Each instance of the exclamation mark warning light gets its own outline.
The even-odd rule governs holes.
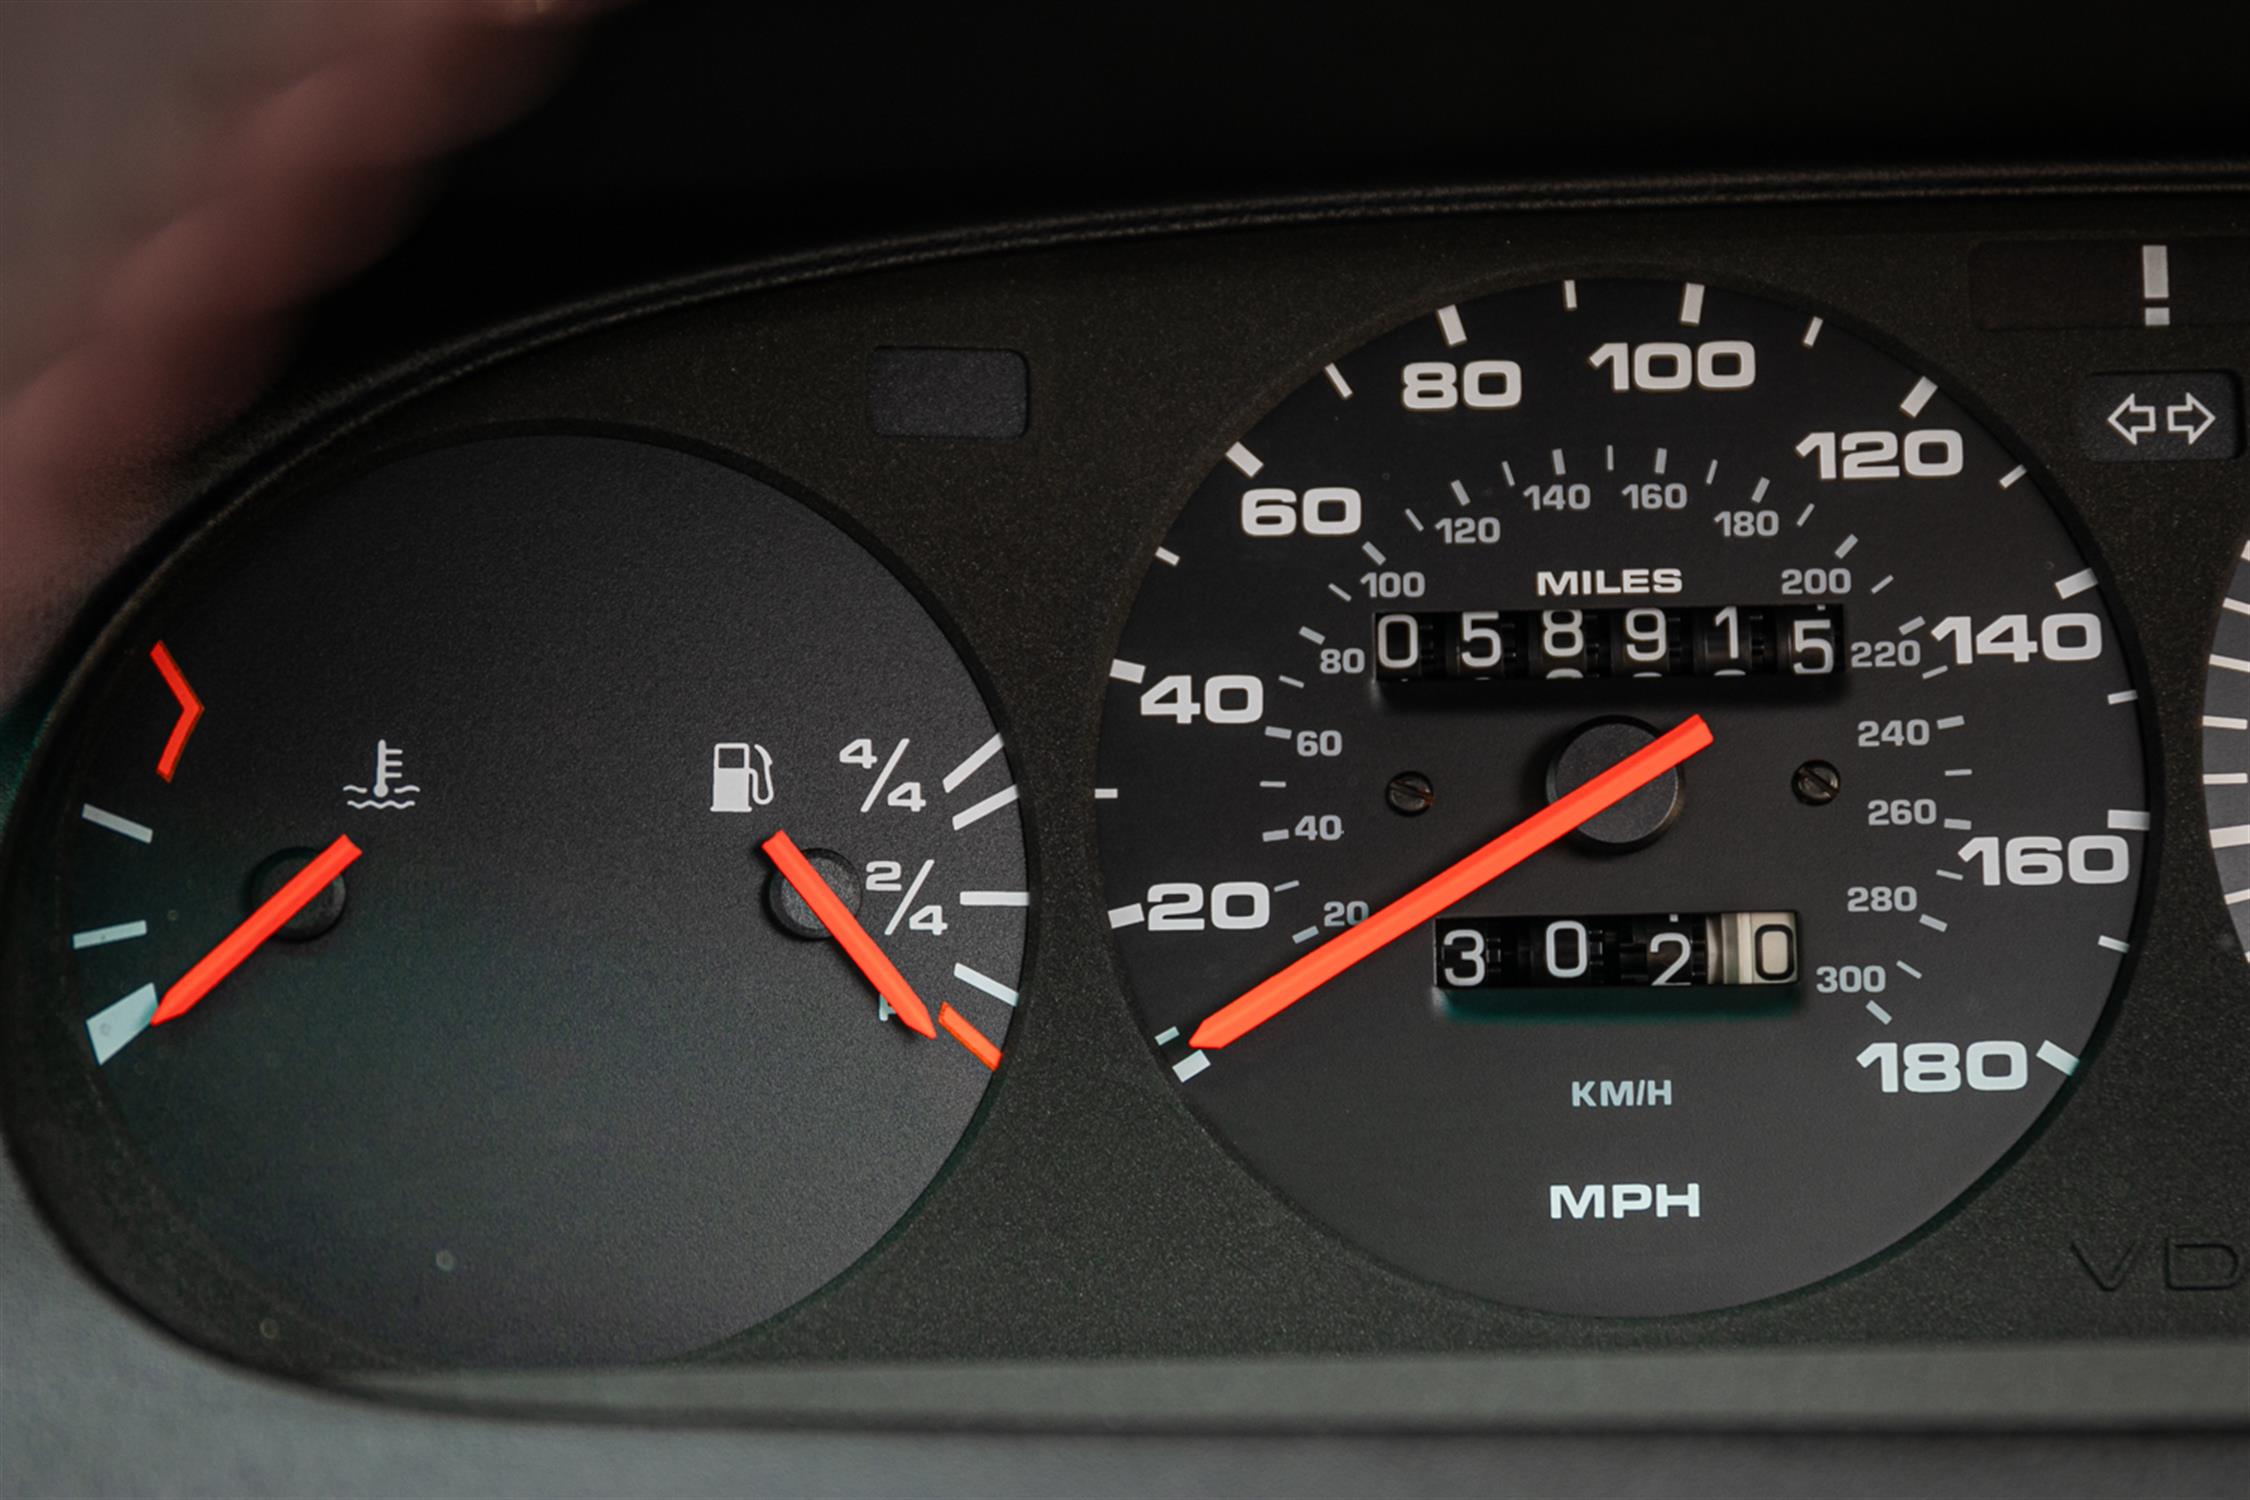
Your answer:
[[[1996,241],[1979,245],[1970,256],[1971,297],[1977,325],[1988,330],[2211,327],[2250,325],[2250,238],[2172,237],[2161,243],[2128,240]]]

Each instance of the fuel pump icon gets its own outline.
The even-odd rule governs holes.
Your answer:
[[[771,756],[763,746],[744,742],[723,742],[714,745],[712,756],[712,794],[711,811],[719,813],[748,813],[772,803],[775,795]]]

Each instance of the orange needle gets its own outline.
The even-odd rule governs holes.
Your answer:
[[[777,868],[904,1024],[925,1038],[937,1035],[929,1011],[906,980],[786,833],[778,831],[761,846]]]
[[[1480,889],[1517,864],[1618,803],[1713,743],[1712,733],[1698,714],[1559,798],[1482,847],[1271,976],[1204,1020],[1189,1039],[1190,1047],[1221,1049],[1269,1020],[1364,959]]]
[[[990,1070],[996,1070],[1003,1059],[1002,1051],[948,1003],[942,1003],[938,1017],[939,1025]]]
[[[348,836],[339,837],[265,901],[249,917],[165,991],[152,1018],[152,1024],[163,1024],[188,1012],[354,862],[362,852]]]

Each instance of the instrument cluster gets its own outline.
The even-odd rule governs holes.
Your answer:
[[[317,1376],[694,1362],[1663,1349],[1989,1338],[2237,1337],[2243,1332],[2250,1010],[2250,509],[2240,385],[2250,357],[2250,204],[2213,198],[1297,221],[826,267],[644,295],[369,379],[346,420],[283,400],[81,633],[82,654],[20,713],[37,747],[8,817],[0,1015],[9,1144],[59,1234],[126,1299],[190,1341],[254,1364]]]

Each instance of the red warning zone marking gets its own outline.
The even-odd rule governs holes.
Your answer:
[[[157,772],[161,780],[172,781],[181,753],[205,709],[164,644],[158,641],[151,649],[151,659],[180,706],[180,713],[158,761]]]

